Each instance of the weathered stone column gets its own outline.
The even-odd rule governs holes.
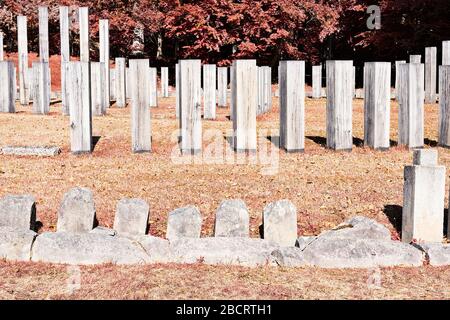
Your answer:
[[[226,67],[219,67],[217,68],[218,76],[218,84],[217,82],[218,88],[218,106],[221,107],[226,107],[227,105],[227,94],[228,80],[228,76],[227,71],[228,73],[228,68]]]
[[[280,61],[280,77],[279,81],[280,87],[280,93],[279,97],[280,105],[280,147],[284,149],[288,152],[304,152],[305,122],[305,61]]]
[[[264,72],[262,68],[263,67],[257,67],[257,73],[258,93],[258,97],[257,116],[263,114],[264,112],[264,97],[263,99],[264,91]]]
[[[91,78],[91,111],[93,116],[101,116],[106,114],[107,103],[106,96],[104,93],[106,80],[105,77],[105,70],[104,63],[100,62],[91,62],[90,66]]]
[[[352,150],[353,141],[352,132],[352,115],[353,79],[353,61],[326,61],[327,79],[327,138],[327,147],[336,150]]]
[[[20,105],[28,105],[29,101],[29,92],[28,69],[28,56],[27,33],[27,16],[17,16],[17,23],[18,43],[19,77],[19,89]]]
[[[116,58],[115,61],[115,84],[116,106],[120,108],[122,108],[126,107],[126,62],[125,58]]]
[[[129,61],[130,82],[131,104],[131,118],[132,140],[132,153],[151,152],[151,132],[150,109],[150,75],[148,71],[150,67],[148,59],[137,59]]]
[[[161,96],[164,97],[169,97],[168,88],[168,67],[161,67]]]
[[[389,137],[390,131],[390,92],[391,70],[391,63],[385,62],[370,62],[365,64],[364,69],[364,143],[371,148],[384,150],[389,149],[390,145]]]
[[[128,88],[126,91],[126,98],[128,101],[131,97],[130,84],[130,74],[128,66],[126,69],[125,67],[125,85],[126,89]]]
[[[110,96],[110,62],[109,64],[110,58],[109,33],[109,20],[105,19],[99,19],[99,47],[100,60],[103,64],[104,72],[104,88],[103,92],[105,97],[104,100],[106,104],[106,107],[109,107],[111,99]]]
[[[400,77],[399,66],[401,64],[406,64],[406,61],[404,60],[400,60],[402,61],[395,61],[395,96],[398,102],[399,98],[399,90],[400,86],[399,81]]]
[[[15,95],[14,90],[16,89],[15,84],[15,80],[14,63],[11,61],[0,61],[0,83],[3,85],[0,85],[0,112],[5,113],[15,113]]]
[[[405,145],[411,148],[418,148],[423,147],[424,143],[424,64],[400,64],[399,68],[400,72],[399,111],[399,136],[398,140],[399,145]]]
[[[357,67],[353,66],[352,83],[352,88],[353,92],[352,94],[352,98],[355,98],[356,96],[356,68]]]
[[[233,148],[238,152],[242,152],[249,151],[254,152],[257,148],[256,125],[256,112],[258,101],[258,69],[256,65],[256,60],[237,60],[233,62],[232,81],[232,115],[234,136],[233,139]]]
[[[440,66],[439,69],[439,120],[438,145],[445,147],[450,148],[450,64],[445,66]]]
[[[445,184],[446,170],[444,166],[437,165],[437,155],[431,156],[426,153],[437,153],[437,150],[416,150],[415,153],[420,152],[420,155],[414,154],[414,165],[405,167],[404,172],[403,210],[402,215],[402,241],[408,243],[414,240],[420,242],[443,242],[443,236],[444,216]]]
[[[111,69],[110,72],[110,97],[111,101],[116,101],[116,92],[115,94],[116,88],[115,76],[116,74],[116,69]]]
[[[179,118],[180,112],[180,98],[181,100],[180,89],[181,84],[180,81],[180,67],[178,62],[175,66],[175,70],[176,76],[175,74],[176,90],[176,118]]]
[[[153,107],[157,107],[158,105],[157,97],[158,99],[157,90],[157,68],[149,68],[150,78],[150,106]]]
[[[422,59],[421,55],[410,55],[409,58],[409,63],[415,63],[419,64],[421,63],[421,59]]]
[[[3,32],[0,31],[0,61],[3,61],[4,59],[4,36]]]
[[[264,112],[269,112],[272,106],[272,86],[271,88],[272,82],[271,71],[271,67],[265,66],[262,67],[263,73],[263,100]]]
[[[67,101],[69,106],[70,120],[70,129],[71,149],[72,153],[90,153],[92,150],[92,124],[91,103],[90,80],[90,67],[89,62],[84,62],[72,61],[67,63],[67,86],[68,92]]]
[[[442,44],[442,65],[450,65],[450,41],[443,41]]]
[[[216,64],[204,64],[203,67],[203,88],[204,102],[203,100],[204,106],[204,119],[216,119]]]
[[[201,112],[201,98],[200,94],[201,90],[201,60],[179,60],[180,86],[180,133],[181,139],[180,143],[181,153],[194,154],[201,151],[202,147],[202,135]]]
[[[322,65],[317,65],[319,66],[312,66],[312,98],[317,99],[321,98],[322,84]]]
[[[436,102],[436,89],[437,55],[437,47],[426,47],[425,50],[425,103],[431,104]]]
[[[45,104],[50,101],[51,89],[51,81],[50,74],[51,76],[49,61],[49,43],[48,20],[48,8],[43,6],[39,6],[38,10],[39,22],[39,62],[47,63],[47,67],[43,66],[41,70],[43,73],[40,75],[44,78],[41,81],[44,86],[46,81],[48,88],[44,89],[40,92],[48,95],[48,97],[43,100]]]
[[[33,87],[32,91],[33,95],[32,98],[33,102],[33,106],[32,111],[36,114],[48,114],[50,110],[50,105],[49,80],[50,71],[49,70],[49,62],[33,62],[32,67],[32,78],[30,82],[30,87]]]
[[[79,10],[80,41],[80,61],[84,62],[88,62],[90,61],[89,38],[89,8],[87,7],[80,7]]]
[[[59,8],[60,18],[60,43],[61,55],[61,92],[62,112],[64,115],[68,115],[69,111],[67,103],[66,80],[66,69],[65,64],[70,61],[70,52],[69,19],[69,8],[66,6],[62,6]]]

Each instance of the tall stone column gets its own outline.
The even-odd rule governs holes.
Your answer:
[[[280,106],[280,147],[284,149],[288,152],[304,152],[305,128],[305,61],[280,61],[280,92],[279,96]]]
[[[187,154],[194,154],[200,152],[202,148],[202,135],[201,112],[201,98],[200,94],[201,90],[201,60],[179,60],[180,86],[179,92],[180,94],[180,132],[181,139],[180,144],[181,152]]]
[[[169,76],[168,71],[168,67],[161,67],[161,96],[164,97],[169,97],[168,88],[168,78]]]
[[[67,103],[66,76],[66,69],[65,64],[70,61],[70,42],[69,27],[70,29],[69,20],[69,7],[65,6],[61,6],[59,9],[60,17],[60,43],[61,55],[61,90],[62,112],[65,116],[69,114],[69,109]]]
[[[312,66],[312,98],[317,99],[321,98],[322,84],[322,65],[317,65],[319,66]]]
[[[344,150],[348,151],[352,150],[353,143],[352,130],[352,114],[353,84],[353,61],[326,61],[327,79],[327,147],[336,150]]]
[[[90,153],[92,150],[92,124],[91,101],[90,78],[90,66],[89,62],[72,61],[67,63],[67,84],[68,92],[67,101],[69,106],[70,120],[70,129],[71,149],[72,153],[78,154],[81,153]]]
[[[425,103],[431,104],[436,103],[436,80],[437,74],[436,76],[437,68],[437,47],[427,47],[425,50]]]
[[[87,7],[80,7],[79,10],[80,42],[80,61],[84,62],[88,62],[90,61],[89,38],[89,8]]]
[[[0,61],[3,61],[4,59],[4,36],[3,32],[0,31]]]
[[[180,114],[180,98],[181,100],[180,89],[181,84],[180,81],[180,66],[178,62],[175,66],[175,71],[176,93],[176,118],[179,118]]]
[[[438,142],[439,145],[445,147],[450,148],[450,65],[439,66],[439,119]]]
[[[227,105],[227,94],[228,80],[228,76],[227,71],[228,73],[228,68],[226,67],[219,67],[218,69],[217,67],[218,75],[218,84],[217,82],[218,88],[218,106],[221,107],[226,107]]]
[[[370,62],[365,64],[364,69],[364,143],[371,148],[384,150],[389,149],[390,145],[389,137],[390,131],[390,92],[391,70],[391,64],[387,62]]]
[[[32,69],[32,77],[30,80],[30,89],[32,86],[33,113],[38,114],[48,114],[50,110],[50,100],[49,87],[48,85],[50,80],[49,79],[50,72],[49,67],[49,62],[33,62]]]
[[[264,112],[268,112],[271,110],[272,106],[272,86],[271,67],[267,66],[263,66],[262,68],[263,72],[263,98]]]
[[[116,58],[115,61],[115,84],[116,106],[119,108],[125,108],[126,106],[126,59],[124,58]]]
[[[105,76],[105,68],[103,62],[90,62],[91,82],[91,110],[93,116],[101,116],[106,114],[107,104],[106,95],[104,94],[106,85],[105,84],[106,81]]]
[[[232,68],[232,115],[234,136],[233,139],[233,148],[238,152],[244,152],[246,151],[255,152],[257,148],[256,121],[256,112],[258,101],[258,69],[256,65],[256,60],[234,60]]]
[[[157,68],[149,68],[150,78],[150,106],[153,107],[157,107],[158,105],[157,97],[158,99],[157,90]]]
[[[27,16],[17,16],[17,22],[18,44],[18,49],[19,71],[19,92],[20,104],[27,106],[29,102],[29,92],[28,69],[28,64],[27,25]]]
[[[0,83],[3,85],[0,85],[0,113],[15,113],[15,95],[14,90],[16,89],[15,82],[15,74],[14,63],[11,61],[0,61]]]
[[[450,41],[443,41],[442,44],[442,65],[450,65]]]
[[[50,103],[51,89],[51,76],[49,60],[49,43],[48,20],[48,8],[43,6],[39,6],[38,10],[39,22],[39,61],[45,64],[43,66],[41,69],[42,73],[40,73],[43,78],[40,81],[43,86],[42,89],[44,91],[40,92],[47,95],[47,97],[42,99],[45,106],[48,100]]]
[[[411,148],[418,148],[423,147],[424,143],[424,64],[400,64],[400,89],[399,93],[400,97],[399,104],[399,145],[405,145]]]
[[[203,67],[203,91],[204,101],[203,99],[204,107],[204,119],[216,119],[216,64],[204,64]]]
[[[149,60],[147,59],[134,59],[129,61],[130,82],[131,104],[131,118],[132,140],[132,152],[134,153],[151,152],[151,131],[150,108],[150,75],[148,71],[150,67]]]
[[[104,85],[105,83],[104,92],[104,100],[106,104],[106,107],[109,107],[111,99],[110,94],[110,56],[109,33],[109,20],[105,19],[99,19],[99,44],[100,48],[99,52],[100,56],[100,60],[103,64],[104,72]]]
[[[400,78],[399,65],[403,63],[404,64],[406,64],[406,61],[404,60],[400,60],[402,61],[395,61],[395,95],[397,102],[399,99],[399,90],[400,86],[399,81]]]

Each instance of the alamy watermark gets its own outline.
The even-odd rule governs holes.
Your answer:
[[[369,14],[369,17],[366,24],[368,29],[371,30],[380,30],[381,28],[381,8],[377,5],[372,5],[367,8],[366,13]]]

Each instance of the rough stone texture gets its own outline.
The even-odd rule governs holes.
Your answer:
[[[181,94],[180,89],[181,85],[180,72],[180,64],[178,63],[176,63],[175,68],[175,83],[176,107],[176,118],[179,119],[180,115],[180,106]]]
[[[89,233],[100,234],[106,236],[116,236],[116,231],[112,229],[100,226],[98,226],[96,227],[90,231],[89,232]]]
[[[305,258],[301,248],[294,247],[285,247],[274,250],[271,254],[276,264],[283,267],[302,267],[308,265],[308,261]]]
[[[43,233],[37,237],[32,250],[32,261],[40,262],[61,263],[75,265],[87,265],[107,263],[124,264],[141,264],[146,262],[148,257],[144,250],[138,245],[131,240],[123,237],[113,237],[92,233],[78,234],[63,232],[58,232],[54,233]]]
[[[445,66],[440,66],[439,69],[439,114],[438,145],[446,147],[450,147],[450,66],[449,65]],[[449,52],[450,55],[450,49]]]
[[[415,149],[413,152],[413,164],[416,165],[434,166],[438,164],[438,151],[435,149]]]
[[[443,66],[448,65],[450,65],[450,41],[443,41],[442,44],[442,64]]]
[[[167,229],[166,238],[170,240],[186,237],[191,238],[199,238],[200,236],[202,222],[202,218],[197,208],[193,206],[188,207],[180,208],[173,211],[169,213],[167,224]]]
[[[6,146],[2,148],[1,149],[1,153],[5,155],[9,155],[30,156],[55,156],[59,154],[60,154],[61,150],[59,147],[54,146],[50,147],[28,146],[20,147],[10,146]]]
[[[203,64],[203,99],[204,119],[215,119],[216,117],[216,64]]]
[[[79,10],[79,15],[78,20],[79,24],[80,44],[80,61],[84,62],[88,62],[90,61],[89,38],[89,8],[87,7],[80,7]]]
[[[406,64],[406,61],[404,60],[400,60],[402,61],[395,61],[395,91],[395,99],[399,100],[400,78],[399,64]]]
[[[402,241],[408,243],[414,240],[418,242],[442,242],[443,238],[444,214],[445,186],[446,168],[443,166],[415,166],[406,166],[404,169],[404,183],[403,200],[402,223]]]
[[[245,204],[242,200],[227,200],[222,202],[216,212],[215,219],[215,237],[249,237],[249,214],[247,208]]]
[[[327,83],[327,132],[326,142],[328,148],[336,150],[351,150],[353,145],[352,128],[352,104],[354,87],[353,84],[353,61],[327,61],[326,67]]]
[[[0,87],[0,112],[11,113],[15,112],[15,78],[14,63],[11,61],[0,61],[0,81],[2,84]]]
[[[305,259],[309,265],[325,268],[368,268],[390,266],[421,266],[423,263],[423,253],[412,246],[400,242],[374,239],[342,238],[330,238],[321,238],[313,242],[304,249],[302,259]]]
[[[34,240],[37,235],[34,231],[28,230],[17,230],[16,228],[8,227],[0,227],[0,259],[4,259],[12,261],[30,261],[30,256],[31,250]]]
[[[48,62],[33,62],[32,67],[32,76],[30,80],[30,89],[31,87],[33,105],[32,110],[34,114],[48,114],[50,111],[50,85],[49,81],[50,71]]]
[[[218,90],[218,106],[221,107],[226,107],[227,105],[227,98],[228,78],[228,68],[226,67],[218,67],[217,70],[217,74],[218,80],[217,84]]]
[[[58,215],[57,228],[58,232],[72,232],[79,233],[88,232],[93,230],[96,211],[94,203],[93,194],[89,189],[76,187],[65,194],[61,205],[58,211]]]
[[[264,208],[263,215],[263,219],[264,239],[275,242],[281,246],[294,246],[297,239],[297,208],[288,200],[281,200],[269,204]]]
[[[300,236],[296,241],[296,242],[295,246],[302,250],[306,248],[307,246],[318,238],[318,236]]]
[[[400,86],[399,93],[399,124],[398,141],[399,145],[405,145],[411,148],[418,148],[423,147],[424,143],[424,64],[399,64],[400,79],[399,82]]]
[[[284,149],[288,152],[301,152],[304,150],[305,138],[305,61],[280,61],[280,75],[279,84],[280,95],[279,99],[280,111],[280,147]]]
[[[437,47],[426,47],[425,50],[425,103],[431,104],[432,103],[436,103],[436,87],[437,65]]]
[[[164,97],[169,97],[168,84],[169,72],[168,67],[161,67],[161,96]]]
[[[390,98],[391,64],[387,62],[372,62],[365,63],[364,72],[364,87],[365,91],[364,96],[364,144],[374,149],[388,149],[390,146],[389,136],[390,138]]]
[[[122,199],[117,203],[116,213],[114,223],[114,229],[120,234],[140,234],[145,235],[146,233],[149,215],[149,206],[144,200],[138,199]]]
[[[99,19],[99,61],[103,63],[104,75],[104,100],[107,107],[109,107],[111,98],[110,97],[110,56],[109,33],[109,20],[105,19]]]
[[[196,263],[201,262],[214,265],[218,264],[231,265],[239,265],[251,267],[269,265],[273,265],[273,259],[271,253],[279,247],[274,243],[263,239],[241,238],[226,238],[216,237],[214,238],[205,238],[197,239],[187,238],[179,239],[170,242],[172,257],[173,262],[180,263]]]
[[[409,58],[409,63],[414,63],[419,64],[421,63],[421,59],[422,59],[421,55],[410,55]]]
[[[91,108],[92,116],[101,116],[106,114],[106,109],[108,104],[106,98],[105,92],[106,88],[106,79],[105,68],[104,63],[98,62],[90,62],[91,84]]]
[[[65,63],[70,62],[70,49],[69,16],[69,6],[59,6],[60,28],[60,38],[61,60],[61,99],[62,111],[63,115],[69,115],[69,109],[67,103],[66,75],[66,68]]]
[[[431,266],[446,266],[450,265],[450,244],[434,243],[430,243],[426,244],[422,244],[420,247],[427,255],[427,257]]]
[[[256,151],[257,147],[256,120],[256,112],[258,101],[258,83],[257,78],[258,70],[256,64],[256,60],[235,60],[232,65],[231,78],[231,99],[232,103],[231,114],[231,118],[233,122],[233,146],[234,150],[239,152],[250,151]]]
[[[321,98],[322,84],[322,65],[317,65],[319,66],[312,66],[312,98],[317,99]]]
[[[374,220],[361,216],[356,216],[347,220],[333,229],[325,232],[318,236],[320,239],[325,238],[345,238],[364,239],[385,240],[387,241],[391,239],[391,234],[388,228]]]
[[[34,230],[36,221],[36,209],[35,200],[32,195],[7,195],[0,199],[0,227],[10,227],[14,228],[18,230]]]
[[[156,107],[158,106],[158,102],[157,100],[158,96],[157,91],[157,68],[151,68],[153,67],[149,68],[150,78],[150,107]]]
[[[17,34],[18,52],[18,56],[19,64],[18,62],[19,74],[19,90],[20,104],[27,106],[29,99],[28,62],[28,53],[27,20],[27,16],[17,16]]]
[[[170,249],[169,241],[161,238],[155,237],[148,235],[143,235],[141,236],[136,236],[131,238],[145,251],[147,255],[146,262],[149,263],[167,263],[172,262],[171,250]]]
[[[126,59],[124,58],[115,58],[115,74],[114,78],[115,90],[114,89],[115,94],[116,106],[119,108],[125,108],[126,106]]]

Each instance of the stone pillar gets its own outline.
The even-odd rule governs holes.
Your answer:
[[[220,67],[217,69],[218,73],[218,84],[217,82],[218,88],[218,106],[221,107],[226,107],[227,105],[227,97],[228,77],[228,73],[227,75],[228,68],[226,67]]]
[[[105,83],[106,82],[105,75],[105,68],[103,62],[91,62],[90,66],[91,78],[91,111],[93,116],[101,116],[106,114],[107,103],[106,96],[104,92],[106,86]]]
[[[84,62],[88,62],[90,61],[89,38],[89,8],[87,7],[80,7],[79,10],[80,41],[80,61]]]
[[[179,118],[180,112],[180,85],[181,87],[180,80],[180,67],[178,62],[175,66],[176,80],[175,78],[176,84],[176,118]]]
[[[389,149],[390,145],[389,137],[390,133],[390,92],[391,70],[391,63],[385,62],[371,62],[365,63],[364,70],[364,141],[365,145],[371,148],[384,150]]]
[[[445,166],[441,166],[437,165],[437,155],[431,157],[425,153],[437,153],[437,150],[414,150],[415,153],[419,152],[423,154],[414,156],[415,161],[413,165],[404,167],[404,183],[403,200],[402,223],[402,241],[408,243],[414,240],[418,242],[443,242],[443,237],[444,215],[445,183],[446,171]],[[426,157],[426,161],[421,160]]]
[[[30,87],[33,87],[32,91],[33,95],[32,98],[33,102],[33,106],[32,111],[36,114],[48,114],[50,110],[50,105],[49,80],[50,71],[49,70],[49,62],[33,62],[32,67],[32,78],[30,82]]]
[[[450,64],[445,66],[440,66],[439,69],[439,120],[438,145],[445,147],[450,148]]]
[[[109,35],[109,20],[105,19],[99,19],[99,45],[100,47],[99,52],[100,56],[100,60],[103,64],[104,72],[104,88],[103,92],[104,96],[104,100],[106,104],[106,107],[109,107],[111,99],[110,96],[110,62],[109,64],[110,58]]]
[[[352,150],[353,141],[352,132],[352,121],[353,69],[353,61],[326,61],[327,79],[327,138],[327,147],[336,150]]]
[[[415,63],[420,64],[421,62],[421,55],[410,55],[409,58],[409,63]]]
[[[399,81],[400,77],[399,66],[401,64],[406,64],[406,61],[402,60],[403,61],[395,61],[395,96],[398,102],[399,98],[399,90],[400,86]]]
[[[202,147],[202,136],[201,113],[201,98],[200,94],[201,90],[201,60],[179,60],[180,86],[180,124],[181,138],[180,145],[182,153],[193,154],[201,151]]]
[[[432,104],[436,103],[436,89],[437,55],[437,47],[426,47],[425,50],[425,103]]]
[[[48,88],[41,92],[44,93],[44,92],[49,96],[43,100],[45,104],[50,101],[51,89],[51,84],[49,58],[49,43],[48,20],[48,8],[43,6],[39,6],[38,10],[39,24],[39,62],[47,63],[47,67],[42,67],[42,73],[41,75],[44,79],[41,80],[43,85],[47,84]]]
[[[65,6],[61,6],[59,9],[60,17],[60,25],[61,59],[61,92],[62,112],[64,115],[68,115],[69,111],[67,103],[66,80],[66,69],[65,64],[70,61],[70,54],[69,17],[69,7]]]
[[[263,99],[264,91],[264,72],[262,68],[263,67],[257,67],[257,78],[258,92],[257,97],[258,95],[257,115],[260,115],[264,113],[264,97]]]
[[[279,78],[280,90],[279,98],[280,106],[280,147],[284,149],[288,152],[304,152],[305,128],[304,124],[305,122],[305,61],[280,61],[280,80]]]
[[[90,67],[89,62],[84,62],[72,61],[67,63],[67,87],[68,91],[67,100],[69,106],[70,120],[70,129],[71,149],[72,153],[78,154],[81,153],[90,153],[92,150],[92,124],[91,103],[90,80]]]
[[[272,101],[271,72],[271,67],[265,66],[262,67],[263,73],[263,103],[264,109],[263,107],[264,112],[267,112],[271,110],[272,105]]]
[[[116,69],[111,69],[110,72],[110,97],[111,101],[116,101],[116,93],[115,95],[116,87],[115,77],[116,73]]]
[[[319,66],[312,66],[312,98],[317,99],[321,98],[322,84],[322,65],[317,65]]]
[[[203,100],[204,106],[204,119],[216,119],[216,64],[204,64],[203,67],[203,90],[204,102]]]
[[[18,43],[19,77],[19,90],[20,104],[27,106],[29,102],[29,92],[28,69],[28,56],[27,33],[27,16],[17,16],[17,23]]]
[[[148,71],[150,67],[148,59],[137,59],[129,61],[130,82],[131,108],[131,119],[132,141],[132,153],[151,152],[151,132],[150,109],[150,74]]]
[[[115,84],[116,106],[120,108],[122,108],[126,107],[126,62],[125,58],[116,58],[115,61]]]
[[[15,78],[14,63],[11,61],[0,61],[0,83],[2,84],[0,87],[0,112],[5,113],[15,113],[15,92],[14,94],[15,86]]]
[[[130,74],[128,66],[126,69],[125,67],[125,87],[128,88],[130,88]],[[129,89],[127,90],[126,91],[126,98],[127,100],[131,98],[131,92]]]
[[[424,64],[400,64],[399,71],[400,71],[399,112],[399,133],[398,144],[407,146],[410,148],[418,148],[423,147],[424,143]]]
[[[157,68],[149,68],[150,78],[150,106],[153,107],[157,107],[158,105],[158,101],[157,88]]]
[[[161,67],[161,96],[164,97],[169,97],[168,88],[168,67]]]
[[[232,110],[233,130],[234,135],[233,140],[233,148],[238,152],[243,152],[248,151],[255,152],[257,148],[256,121],[256,110],[258,102],[258,69],[256,65],[256,60],[237,60],[233,62],[232,81],[232,96],[233,106]]]
[[[4,36],[3,32],[0,31],[0,61],[3,61],[4,59],[4,43],[3,38],[4,40]]]
[[[443,41],[442,44],[442,65],[450,65],[450,41]]]
[[[357,67],[353,66],[352,82],[352,86],[353,92],[352,98],[355,98],[356,96],[356,68]]]

